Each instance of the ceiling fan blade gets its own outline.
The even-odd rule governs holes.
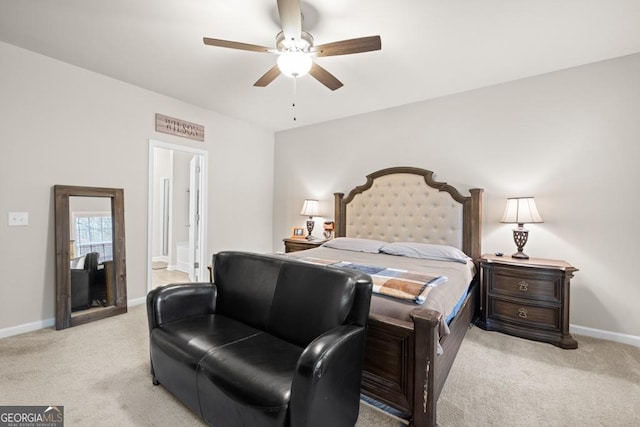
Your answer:
[[[319,65],[314,62],[309,72],[309,74],[328,88],[333,91],[343,86],[343,83],[325,69]]]
[[[351,54],[379,50],[381,49],[381,39],[379,35],[375,36],[364,37],[334,42],[316,46],[311,49],[312,52],[315,52],[317,57],[328,56],[333,56]]]
[[[281,73],[280,68],[276,65],[270,69],[254,83],[254,86],[259,87],[265,87],[278,77]]]
[[[294,40],[296,41],[301,39],[302,21],[301,15],[300,0],[278,0],[277,3],[281,26],[286,40]]]
[[[218,39],[204,37],[203,40],[206,45],[221,47],[243,50],[247,51],[262,52],[270,52],[271,50],[267,47],[250,44]]]

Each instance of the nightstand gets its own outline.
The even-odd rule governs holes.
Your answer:
[[[577,269],[564,261],[558,260],[532,258],[523,260],[486,254],[480,258],[481,278],[481,303],[478,325],[485,330],[498,331],[523,338],[546,342],[565,349],[574,349],[578,347],[578,343],[569,333],[570,280]]]
[[[294,252],[305,250],[317,247],[323,244],[326,240],[317,239],[313,240],[300,239],[288,238],[284,238],[283,240],[285,247],[285,253]]]

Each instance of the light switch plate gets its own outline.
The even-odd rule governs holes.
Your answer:
[[[27,226],[29,222],[28,212],[9,212],[8,215],[8,225],[11,226]]]

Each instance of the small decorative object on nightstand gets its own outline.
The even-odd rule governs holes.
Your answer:
[[[294,252],[305,250],[317,247],[323,244],[326,240],[310,240],[302,239],[284,238],[283,240],[285,247],[285,253]]]
[[[491,254],[485,254],[480,258],[481,276],[481,301],[479,326],[486,330],[498,331],[524,338],[551,343],[564,349],[576,349],[579,343],[569,334],[570,280],[577,269],[565,261],[557,260],[532,258],[525,260],[501,257]]]
[[[333,233],[335,228],[335,224],[334,221],[325,221],[323,225],[323,231],[324,229],[323,235],[325,239],[329,239],[333,238]]]
[[[304,229],[301,227],[294,226],[292,229],[291,238],[294,239],[303,239],[305,238],[304,233]]]

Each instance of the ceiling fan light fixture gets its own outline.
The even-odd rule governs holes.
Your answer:
[[[256,52],[278,54],[277,64],[273,66],[253,84],[257,87],[265,87],[275,80],[280,74],[294,78],[303,76],[309,73],[313,78],[330,90],[335,91],[344,85],[335,76],[313,61],[314,57],[323,57],[353,54],[381,50],[381,39],[379,35],[375,36],[361,37],[316,45],[311,34],[302,29],[302,21],[301,0],[278,0],[277,5],[281,30],[276,36],[276,45],[275,49],[263,46],[220,39],[204,37],[203,42],[207,45]],[[294,95],[295,93],[295,79],[294,81]]]
[[[280,54],[277,60],[277,64],[281,72],[288,77],[301,77],[307,74],[311,69],[313,62],[309,54],[299,51],[287,51]]]

